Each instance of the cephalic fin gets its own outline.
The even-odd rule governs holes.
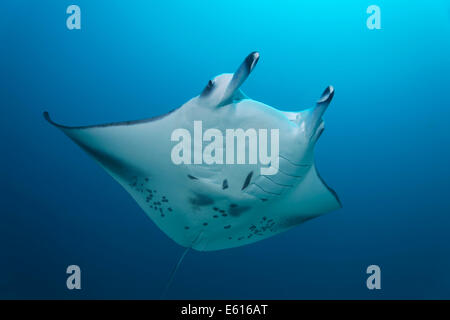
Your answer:
[[[322,125],[322,117],[334,96],[334,90],[333,86],[328,86],[324,91],[321,96],[321,98],[317,101],[316,105],[312,110],[310,115],[309,124],[307,129],[308,131],[308,135],[312,136],[315,135],[317,128]]]

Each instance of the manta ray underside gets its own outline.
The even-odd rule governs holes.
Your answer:
[[[314,146],[324,127],[322,116],[333,97],[335,91],[331,86],[327,88],[314,107],[297,112],[284,112],[247,97],[240,89],[259,59],[259,54],[255,52],[249,55],[234,74],[223,74],[211,79],[201,93],[178,108],[164,115],[148,119],[89,126],[70,127],[57,124],[51,120],[48,113],[44,113],[45,118],[57,127],[94,159],[128,192],[145,212],[163,232],[180,245],[202,251],[225,249],[245,245],[267,238],[296,226],[307,220],[339,208],[341,204],[335,192],[325,184],[317,172],[314,162]],[[225,164],[217,163],[175,164],[171,156],[177,143],[172,140],[174,131],[181,128],[190,132],[194,132],[194,122],[202,123],[203,131],[213,128],[223,133],[228,129],[279,131],[279,158],[266,165],[259,163]],[[274,169],[271,174],[261,174],[268,165]],[[193,148],[193,157],[204,151]]]

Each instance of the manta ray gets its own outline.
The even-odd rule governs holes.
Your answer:
[[[240,88],[258,63],[259,53],[253,52],[247,56],[234,74],[222,74],[208,81],[202,92],[178,108],[159,116],[147,119],[85,126],[66,126],[53,122],[48,113],[44,112],[45,119],[61,130],[90,156],[127,191],[150,218],[167,236],[183,247],[204,251],[218,250],[242,246],[268,238],[292,228],[308,220],[341,207],[341,203],[336,193],[326,184],[317,171],[314,161],[314,147],[324,128],[322,117],[333,97],[334,91],[332,86],[327,87],[314,107],[297,112],[285,112],[249,98]],[[252,128],[277,129],[279,133],[279,156],[276,165],[276,174],[268,175],[261,174],[261,163],[251,164],[175,164],[171,159],[171,153],[174,146],[171,135],[174,130],[181,128],[192,130],[194,121],[202,121],[203,128],[215,128],[224,132],[230,128],[241,128],[245,130]]]

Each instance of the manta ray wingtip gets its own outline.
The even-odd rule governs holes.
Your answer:
[[[49,122],[51,122],[51,120],[48,112],[46,111],[44,111],[43,114],[43,116],[45,119],[46,120]]]
[[[46,111],[44,111],[43,114],[44,119],[52,125],[59,128],[63,128],[65,127],[61,125],[54,122],[50,117],[49,113]]]
[[[46,111],[44,111],[43,114],[44,119],[51,124],[55,126],[58,126],[50,117],[49,113]]]

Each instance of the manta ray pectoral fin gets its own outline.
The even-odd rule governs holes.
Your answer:
[[[326,183],[317,170],[316,166],[314,164],[310,170],[309,175],[310,180],[309,191],[315,195],[311,197],[315,200],[315,206],[322,209],[318,211],[327,212],[342,208],[342,204],[336,192],[330,187]]]
[[[305,177],[303,181],[294,192],[293,192],[289,201],[297,204],[298,209],[282,223],[285,227],[292,227],[310,219],[338,209],[342,208],[342,204],[336,192],[326,184],[316,169],[315,165],[313,165]]]
[[[123,125],[105,125],[77,127],[71,127],[58,124],[51,119],[48,112],[44,112],[44,118],[50,123],[62,131],[88,154],[92,157],[115,178],[128,176],[139,171],[129,157],[129,150],[130,140],[133,134],[127,126]]]
[[[340,199],[335,190],[328,186],[317,170],[314,165],[314,167],[316,176],[321,181],[322,185],[326,190],[326,192],[324,189],[323,194],[327,194],[327,201],[324,201],[324,203],[329,205],[330,207],[330,211],[333,210],[338,209],[343,207],[342,203]]]

